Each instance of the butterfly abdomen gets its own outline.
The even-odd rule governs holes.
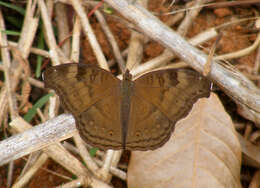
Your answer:
[[[132,98],[134,84],[131,79],[131,75],[128,73],[126,73],[126,75],[123,79],[121,83],[120,90],[122,98],[122,100],[120,110],[120,116],[122,135],[122,145],[123,149],[125,149],[126,143],[126,139],[128,128],[129,121],[129,117],[131,106],[131,96]]]

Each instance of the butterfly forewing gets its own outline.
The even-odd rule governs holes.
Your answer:
[[[158,142],[150,143],[149,147],[143,149],[155,149],[165,143],[169,138],[176,122],[187,115],[196,101],[202,97],[208,97],[210,92],[210,82],[194,71],[186,69],[170,69],[166,70],[163,70],[151,72],[140,77],[134,81],[134,88],[132,100],[132,106],[130,116],[131,121],[129,122],[128,135],[129,143],[136,142],[134,147],[143,150],[142,147],[147,145],[147,140],[154,140],[155,138],[151,132],[157,130],[158,134]],[[141,115],[146,113],[149,114],[149,118]],[[140,130],[147,129],[152,131],[142,131]],[[142,113],[140,113],[140,109],[144,108]],[[141,131],[141,135],[135,133]],[[131,135],[137,135],[134,137]]]
[[[118,148],[121,143],[121,125],[119,120],[120,100],[120,80],[115,77],[109,72],[92,65],[79,65],[75,63],[68,64],[65,64],[48,68],[44,73],[44,79],[45,87],[53,89],[59,96],[65,109],[72,113],[76,120],[76,124],[80,134],[83,139],[94,146],[98,146],[102,149],[107,149],[108,145],[112,146],[109,148]],[[118,130],[117,133],[112,130]]]

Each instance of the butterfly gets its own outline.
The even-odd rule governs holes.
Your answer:
[[[60,98],[63,106],[67,110],[74,116],[76,122],[76,126],[82,139],[91,145],[105,150],[110,149],[143,150],[152,150],[162,146],[170,137],[174,129],[176,122],[188,115],[194,103],[201,97],[208,97],[210,93],[210,82],[195,71],[188,69],[170,69],[153,71],[134,79],[127,69],[123,75],[123,80],[119,79],[109,72],[96,66],[76,63],[71,63],[50,67],[44,72],[44,79],[45,87],[54,89]]]

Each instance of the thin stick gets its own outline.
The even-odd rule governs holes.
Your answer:
[[[108,179],[109,175],[109,170],[111,166],[112,161],[114,153],[114,151],[109,149],[109,151],[108,149],[105,156],[105,160],[103,166],[99,169],[98,173],[98,177],[100,177],[103,181],[104,179],[104,181]]]
[[[104,0],[102,0],[95,6],[94,7],[90,12],[89,12],[87,16],[89,17],[93,15],[93,13],[97,11],[104,3]]]
[[[7,48],[1,48],[1,51],[4,69],[5,81],[6,88],[8,96],[9,108],[11,114],[11,118],[13,119],[18,116],[18,113],[16,103],[16,98],[15,100],[14,94],[12,90],[12,83],[10,73],[11,75],[11,59],[9,51]],[[6,46],[8,45],[7,40],[5,33],[1,32],[0,33],[0,45],[2,46]],[[5,30],[5,26],[3,17],[2,12],[0,9],[0,26],[1,30]]]
[[[75,142],[78,149],[79,153],[87,166],[93,173],[97,175],[97,172],[99,168],[95,162],[94,162],[86,148],[84,144],[84,142],[81,138],[79,134],[77,133],[73,138]]]
[[[79,0],[71,0],[72,5],[80,19],[82,28],[86,36],[87,36],[93,51],[96,57],[100,67],[104,69],[109,70],[109,68],[107,62],[100,46],[96,38],[92,28],[87,17],[83,7],[82,6]]]
[[[209,73],[211,71],[212,59],[215,52],[217,46],[222,36],[222,33],[220,33],[217,37],[212,47],[211,47],[207,61],[204,67],[203,73],[203,77],[204,76],[206,77]]]
[[[59,65],[60,63],[60,61],[58,55],[56,41],[52,27],[49,15],[48,16],[48,11],[45,4],[43,0],[38,0],[37,2],[40,9],[42,18],[46,33],[46,40],[48,45],[50,49],[50,57],[53,63],[53,65]]]
[[[103,8],[104,7],[103,3],[104,4],[103,2],[101,7],[99,6],[101,3],[97,1],[89,0],[87,1],[82,1],[82,5],[87,7],[90,6],[94,7],[98,6],[99,8]],[[71,5],[71,3],[72,5],[71,0],[58,0],[56,1],[60,2]]]
[[[248,47],[241,50],[235,51],[237,52],[233,52],[226,54],[220,55],[214,58],[214,59],[218,60],[222,60],[224,59],[226,60],[236,58],[242,57],[246,55],[247,55],[253,51],[259,46],[260,42],[260,33],[258,33],[257,38],[252,45]]]
[[[7,117],[8,119],[8,105],[6,105],[6,88],[4,85],[1,89],[0,94],[0,120],[1,124],[3,122],[5,118],[3,117]],[[7,127],[4,127],[4,131],[6,128]]]
[[[23,187],[29,182],[32,177],[33,179],[33,176],[47,160],[48,158],[48,154],[47,156],[44,152],[43,154],[41,154],[39,158],[37,160],[27,172],[26,170],[26,173],[11,187],[14,188],[18,188]]]
[[[257,53],[255,61],[253,70],[253,74],[257,75],[259,71],[260,67],[260,46],[258,46]]]
[[[106,36],[108,41],[112,48],[112,51],[117,62],[118,63],[122,73],[123,72],[125,71],[125,62],[121,54],[120,50],[114,37],[105,19],[101,13],[100,11],[96,10],[94,13],[96,17],[100,23],[101,26]]]
[[[60,42],[67,38],[68,35],[70,35],[69,26],[67,15],[67,6],[62,3],[56,3],[55,6],[55,11],[56,17],[55,15],[58,31],[58,36],[59,42]],[[66,40],[62,45],[61,48],[64,53],[68,58],[70,54],[70,40]]]
[[[30,48],[31,48],[36,35],[37,30],[39,22],[39,17],[35,17],[36,1],[32,2],[32,0],[29,0],[27,4],[25,17],[22,29],[21,36],[19,39],[18,46],[18,48],[21,52],[23,58],[28,58],[30,52]]]
[[[42,88],[43,90],[44,86],[43,82],[36,79],[32,77],[29,77],[28,79],[29,83],[33,85],[34,86],[39,87],[37,88]],[[4,66],[2,65],[0,65],[0,70],[4,71],[2,70],[4,70]],[[25,77],[25,76],[23,73],[22,76],[23,80]],[[4,109],[0,107],[0,111],[2,109]],[[2,117],[1,114],[0,117]],[[0,103],[1,105],[1,101]],[[2,94],[2,91],[1,92]]]
[[[206,3],[211,1],[209,0],[199,0],[195,1],[195,3],[193,7],[198,7],[198,8],[190,10],[189,9],[184,19],[178,28],[177,32],[182,36],[185,36],[193,21],[197,16],[202,8],[201,5],[205,4]],[[188,7],[185,8],[188,9]]]
[[[71,53],[70,58],[72,62],[79,62],[80,52],[80,43],[81,27],[80,20],[78,16],[77,17],[76,15],[75,20],[73,27],[72,42]]]
[[[127,69],[131,70],[136,66],[137,66],[141,63],[143,56],[143,46],[146,38],[144,35],[133,30],[131,32],[131,37],[128,50],[127,65]],[[143,7],[147,8],[148,0],[137,0],[137,2],[141,4]]]
[[[215,3],[207,4],[207,8],[211,8],[215,9],[216,8],[228,7],[232,6],[231,7],[235,6],[248,5],[253,4],[260,3],[260,0],[245,0],[247,1],[243,0],[236,0],[238,1],[223,2],[219,2]]]
[[[125,181],[126,179],[126,173],[120,169],[117,168],[117,166],[114,166],[112,163],[112,166],[110,166],[110,173]],[[63,142],[63,146],[68,150],[76,154],[79,154],[79,152],[78,148],[77,148],[71,144],[67,142]],[[99,166],[103,166],[104,162],[102,159],[102,161],[96,158],[104,158],[102,157],[104,156],[103,152],[101,156],[101,152],[98,150],[96,154],[96,155],[100,157],[95,158],[97,157],[95,157],[93,159],[97,164]],[[118,153],[118,151],[113,152],[116,153]],[[86,143],[83,144],[86,145]],[[118,154],[115,155],[118,156]],[[113,161],[111,162],[113,163]]]
[[[57,186],[56,188],[62,188],[60,187],[64,188],[79,187],[83,185],[88,185],[94,188],[112,188],[112,187],[94,178],[89,182],[85,182],[87,181],[83,178],[85,177],[79,177],[79,178],[75,180],[68,183]]]
[[[39,55],[44,56],[42,57],[50,58],[49,52],[48,52],[45,50],[40,49],[33,47],[31,47],[29,52]],[[12,41],[8,41],[8,45],[10,45],[12,47],[17,47],[18,45],[18,43]]]
[[[117,177],[125,181],[126,181],[126,173],[123,171],[113,166],[111,166],[110,169],[111,174],[112,174]],[[100,160],[96,159],[94,159],[99,166],[103,166],[104,164],[104,162]]]

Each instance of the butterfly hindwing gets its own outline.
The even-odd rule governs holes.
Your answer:
[[[130,115],[128,128],[126,140],[126,149],[131,150],[146,150],[155,149],[163,145],[169,138],[174,128],[175,122],[172,121],[164,114],[154,105],[148,101],[136,95],[132,95]]]
[[[176,122],[188,115],[194,103],[201,97],[208,97],[210,92],[210,82],[206,79],[200,76],[197,72],[186,69],[170,69],[166,70],[161,70],[148,73],[138,78],[134,82],[134,90],[132,100],[132,106],[130,116],[131,121],[129,122],[128,137],[131,142],[136,142],[134,147],[139,148],[143,146],[147,140],[157,140],[150,131],[141,133],[143,140],[139,137],[132,137],[129,135],[134,135],[138,130],[148,129],[155,132],[157,129],[158,135],[157,142],[154,142],[154,145],[150,144],[148,149],[155,149],[165,143],[169,138]],[[147,113],[149,113],[149,118],[142,115]],[[165,138],[160,140],[159,138]]]
[[[81,113],[75,118],[77,127],[81,136],[85,141],[91,145],[104,150],[109,149],[122,149],[122,134],[120,116],[120,102],[121,102],[120,98],[114,87],[110,94],[111,95],[104,96],[104,98],[93,105],[85,111]]]

